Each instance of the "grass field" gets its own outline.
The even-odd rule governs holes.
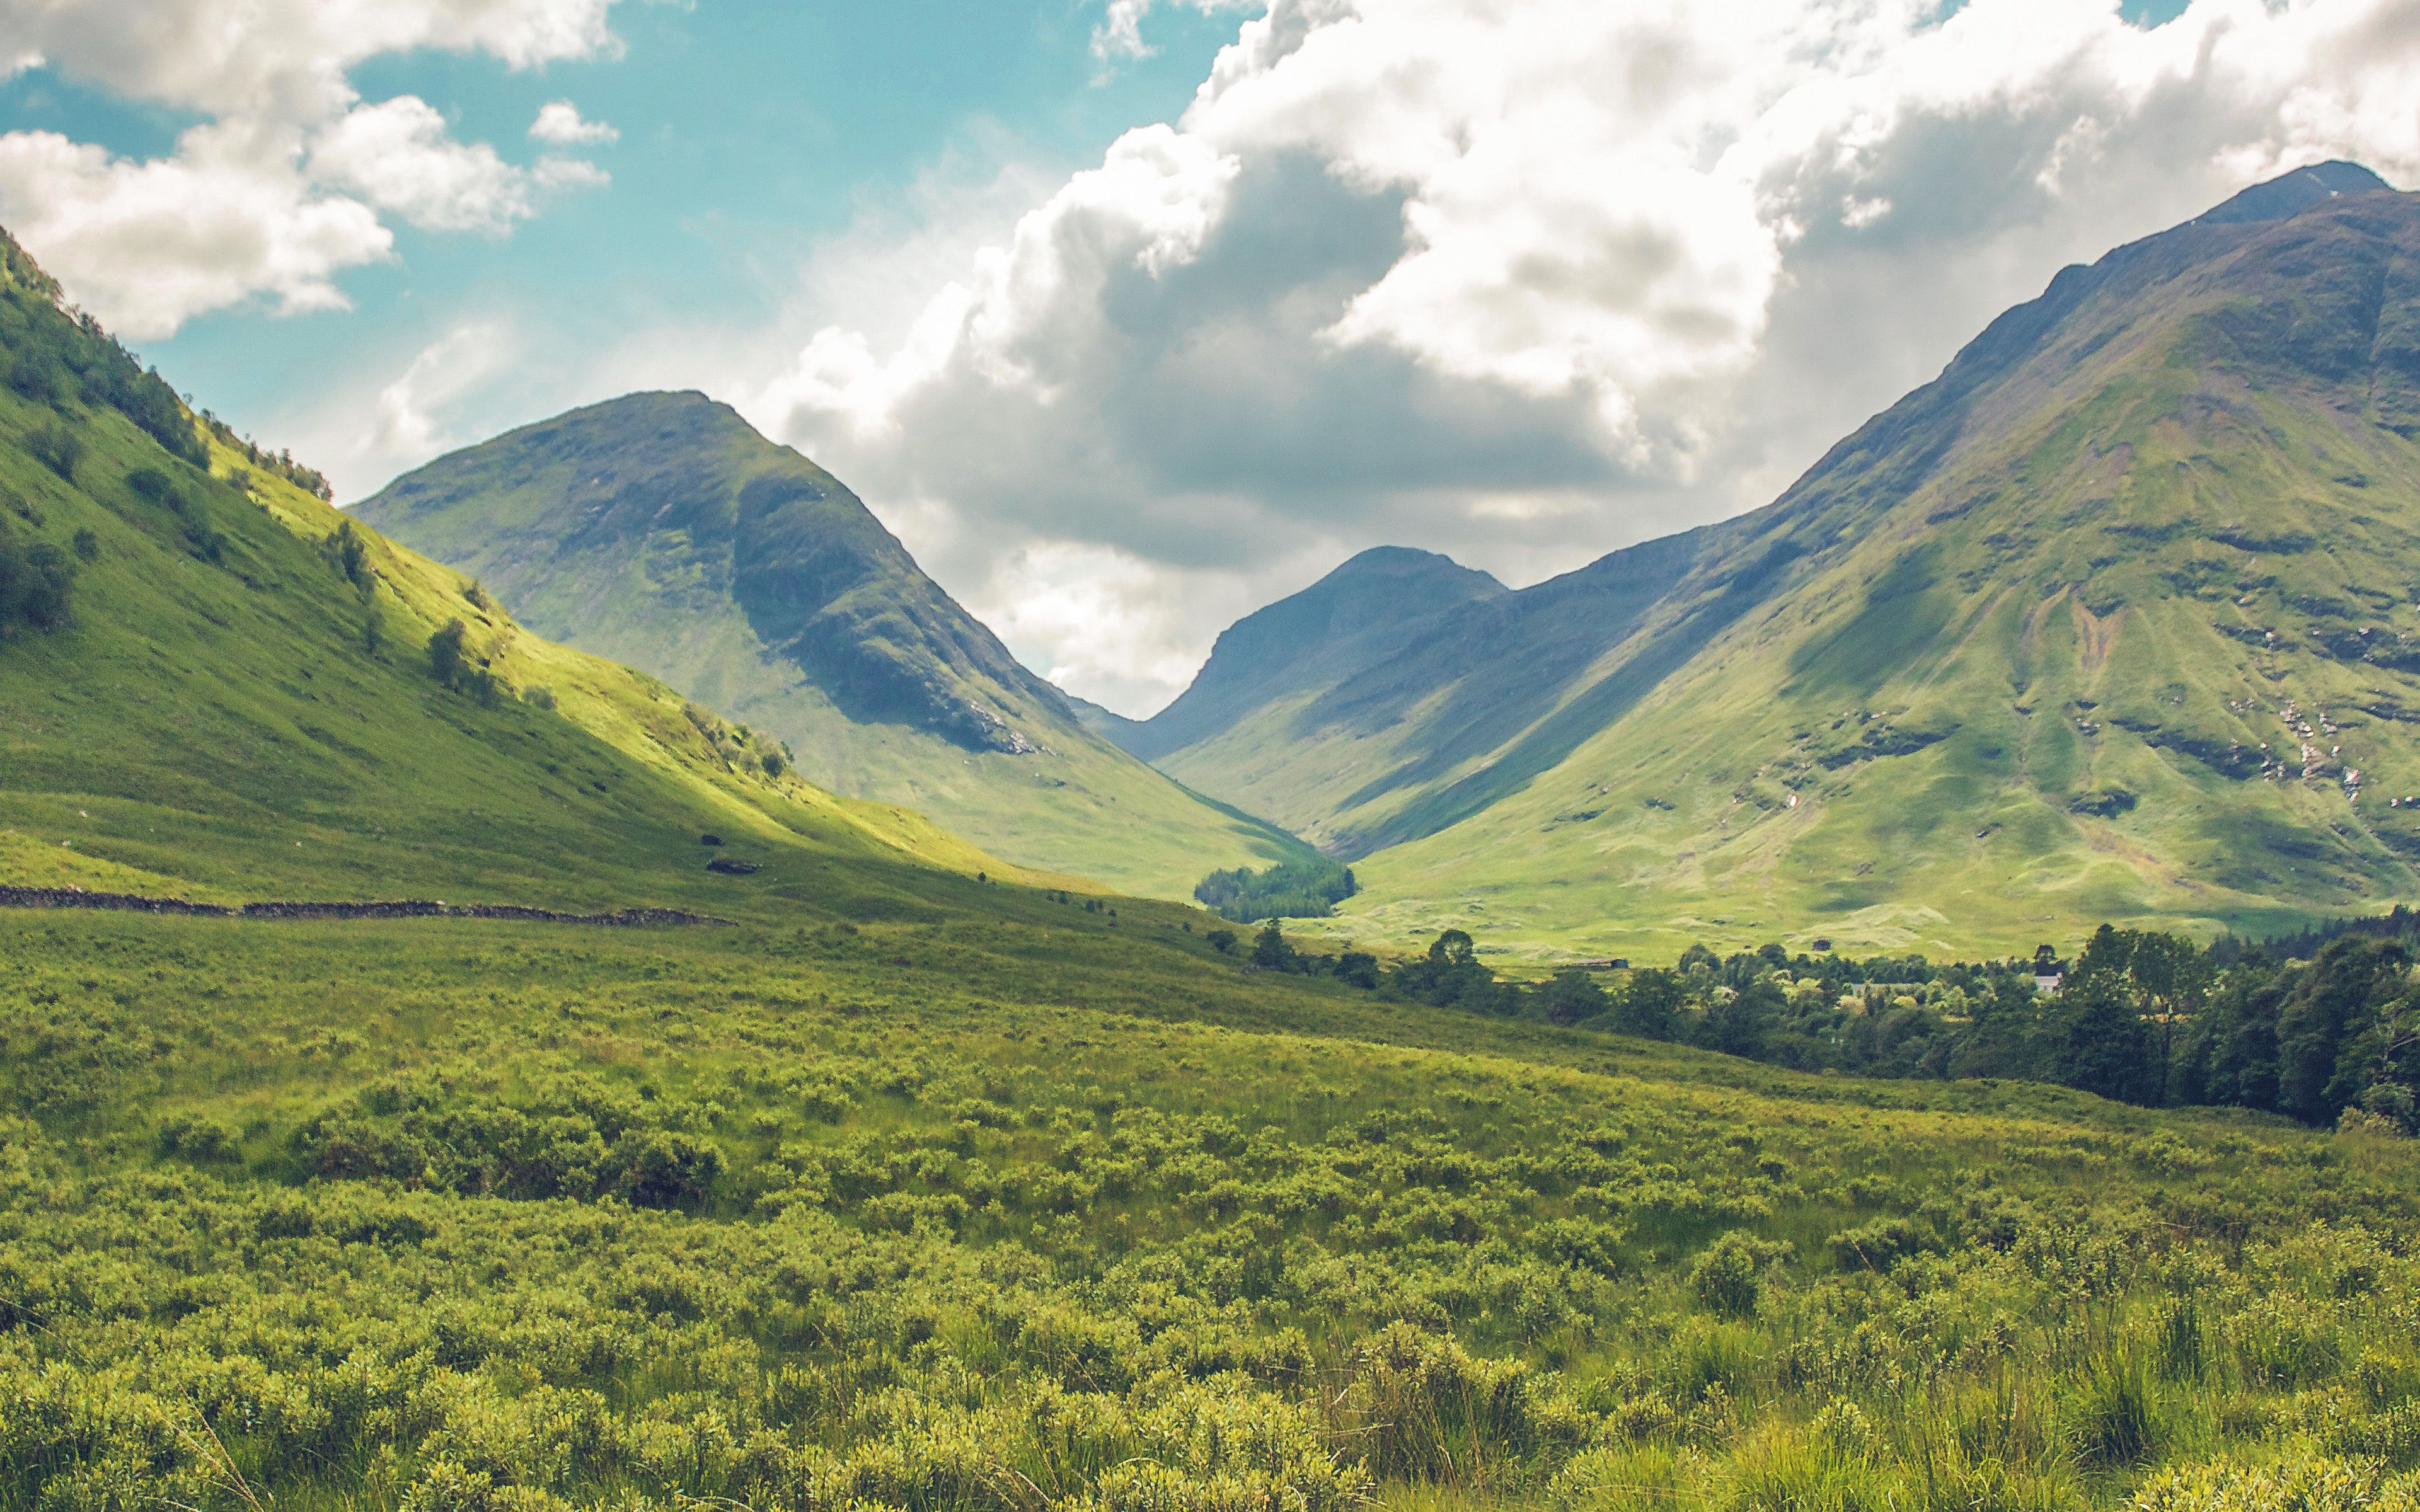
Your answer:
[[[758,1508],[1871,1507],[2156,1505],[2364,1507],[2420,1458],[2414,1148],[2244,1119],[2143,1113],[2040,1088],[1809,1079],[1672,1048],[1408,1007],[1208,961],[1166,924],[1035,901],[1025,918],[842,908],[731,930],[600,931],[465,922],[293,925],[18,913],[1,918],[0,1504],[49,1508],[743,1506]],[[2317,1474],[2365,1493],[2282,1503],[2260,1484]]]

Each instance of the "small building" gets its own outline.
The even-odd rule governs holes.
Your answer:
[[[2038,994],[2047,995],[2055,995],[2063,986],[2064,971],[2056,968],[2047,971],[2037,970],[2034,980]]]
[[[1569,963],[1570,967],[1582,970],[1596,971],[1629,969],[1630,964],[1628,958],[1606,957],[1584,959]]]

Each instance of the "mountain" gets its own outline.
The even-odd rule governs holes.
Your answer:
[[[1256,705],[1158,760],[1190,785],[1268,814],[1356,863],[1365,887],[1338,927],[1414,935],[1454,922],[1490,947],[1585,951],[1778,936],[1869,949],[2024,949],[2101,917],[2246,927],[2420,895],[2420,201],[2341,162],[2265,183],[2189,224],[2058,274],[2043,296],[1999,317],[1931,382],[1844,440],[1773,505],[1722,524],[1625,549],[1549,583],[1453,606],[1396,628],[1397,649],[1311,689]]]
[[[1150,720],[1128,725],[1110,736],[1128,750],[1153,761],[1217,736],[1259,709],[1334,685],[1385,657],[1404,627],[1455,606],[1501,595],[1506,591],[1493,578],[1436,554],[1404,548],[1377,548],[1355,556],[1311,586],[1238,621],[1218,639],[1210,657],[1184,694]]]
[[[447,455],[396,480],[354,514],[398,540],[470,574],[537,632],[645,671],[789,749],[809,780],[853,796],[912,808],[996,854],[1028,865],[1096,878],[1131,892],[1182,898],[1211,869],[1262,865],[1303,851],[1292,836],[1194,795],[1088,729],[1059,691],[1020,666],[991,632],[953,602],[847,487],[799,454],[768,441],[727,406],[692,393],[640,393],[567,413]]]
[[[1012,870],[907,810],[837,798],[764,763],[764,745],[649,677],[532,636],[462,577],[360,529],[311,490],[318,478],[200,420],[102,332],[62,309],[57,288],[3,235],[0,241],[0,882],[233,901],[406,899],[604,909],[652,903],[709,911],[790,896],[909,902]],[[440,682],[429,644],[459,625],[449,681]],[[755,865],[745,878],[705,870],[717,855]]]

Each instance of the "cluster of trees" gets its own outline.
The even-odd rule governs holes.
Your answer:
[[[383,610],[377,594],[378,575],[369,559],[367,542],[348,519],[320,546],[323,555],[355,591],[363,609],[362,638],[365,651],[376,657],[384,645],[386,630]],[[454,647],[458,661],[459,640]]]
[[[492,672],[466,651],[467,627],[462,620],[455,617],[430,638],[427,648],[431,675],[442,687],[473,697],[484,705],[496,702],[500,687]]]
[[[211,522],[208,514],[168,475],[153,468],[139,468],[129,473],[125,481],[130,490],[149,504],[172,517],[188,548],[205,561],[218,563],[224,559],[228,540]]]
[[[1214,872],[1194,889],[1197,901],[1222,917],[1241,923],[1274,918],[1332,917],[1334,905],[1355,895],[1358,886],[1350,868],[1324,857],[1280,862],[1260,872],[1249,868]]]
[[[1497,981],[1461,930],[1442,933],[1424,956],[1384,974],[1383,990],[1402,999],[1674,1041],[1802,1070],[1919,1078],[2002,1077],[2050,1082],[2143,1105],[2233,1105],[2287,1115],[2310,1124],[2420,1134],[2420,988],[2411,952],[2383,932],[2342,931],[2305,963],[2237,941],[2205,949],[2174,934],[2103,927],[2078,955],[2055,994],[2037,987],[2037,973],[2061,965],[2047,946],[2034,959],[1934,965],[1920,956],[1860,961],[1791,954],[1776,944],[1725,957],[1695,946],[1673,966],[1631,970],[1608,992],[1594,974],[1571,970],[1539,984]]]
[[[72,590],[81,562],[89,562],[98,556],[98,539],[88,529],[76,532],[72,555],[45,541],[25,539],[4,520],[0,520],[0,636],[23,628],[48,630],[67,624],[70,614]]]
[[[1334,956],[1301,949],[1285,937],[1276,918],[1271,918],[1263,924],[1247,957],[1257,969],[1313,976],[1332,976],[1351,985],[1374,990],[1383,983],[1377,957],[1368,952],[1349,950]],[[1233,932],[1214,929],[1205,938],[1220,953],[1232,953],[1239,943]]]
[[[239,436],[232,427],[206,410],[201,418],[211,433],[224,444],[244,455],[250,467],[278,476],[323,501],[333,501],[333,486],[322,473],[296,460],[288,450],[271,452],[248,438]]]
[[[0,292],[0,347],[9,354],[5,382],[21,399],[56,409],[70,402],[116,409],[174,456],[195,466],[207,466],[208,450],[192,418],[170,385],[154,370],[147,370],[89,315],[70,312],[60,305],[58,286],[40,272],[15,243],[0,232],[0,270],[8,278]]]

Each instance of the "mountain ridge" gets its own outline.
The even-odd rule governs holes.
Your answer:
[[[2350,712],[2342,682],[2397,677],[2402,637],[2369,578],[2404,570],[2419,343],[2420,210],[2363,168],[2331,163],[2257,187],[2208,215],[2058,273],[2041,294],[1992,321],[1940,374],[1842,440],[1773,504],[1720,524],[1624,548],[1563,578],[1427,619],[1393,656],[1333,686],[1265,703],[1160,763],[1191,785],[1269,814],[1356,864],[1368,887],[1341,928],[1433,929],[1446,916],[1557,949],[1760,928],[1891,943],[2009,944],[2087,913],[2226,921],[2410,896],[2416,886],[2403,812],[2312,808]],[[2057,682],[2081,745],[2002,727],[2001,710],[2041,702],[1987,691]],[[2327,669],[2249,666],[2245,635],[2337,650]],[[1877,781],[1962,786],[1963,797],[1887,804],[1849,789]],[[2299,753],[2325,733],[2310,779],[2275,779],[2288,726]],[[2409,760],[2395,720],[2364,719],[2387,736],[2356,771]],[[2130,687],[2119,724],[2104,687],[2159,666],[2159,692]],[[2268,618],[2257,631],[2194,605],[2238,599]],[[2361,692],[2366,707],[2413,708],[2420,691]],[[1854,887],[1818,874],[1831,854],[1854,854]],[[2267,771],[2260,795],[2225,786]]]
[[[1184,898],[1202,875],[1218,867],[1267,864],[1306,848],[1284,831],[1200,797],[1090,731],[1060,690],[1023,668],[989,630],[953,601],[851,490],[805,456],[763,439],[730,407],[694,393],[640,393],[566,412],[439,458],[399,478],[354,511],[361,517],[472,575],[540,632],[650,671],[693,698],[783,742],[810,780],[853,796],[910,807],[1006,859],[1159,896]]]

